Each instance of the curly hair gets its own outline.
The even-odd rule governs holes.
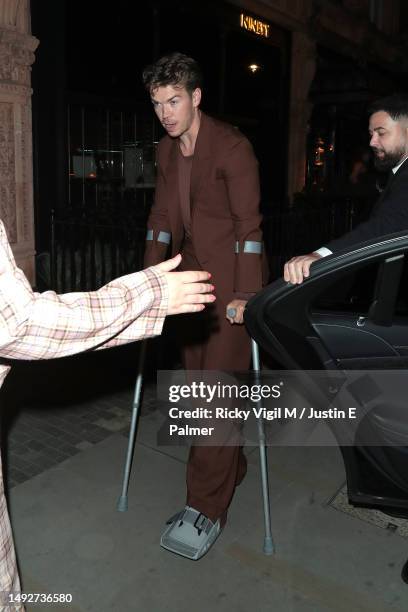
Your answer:
[[[202,88],[202,73],[200,67],[194,59],[178,52],[174,52],[161,58],[156,62],[146,67],[143,73],[142,77],[145,88],[150,92],[158,87],[170,85],[175,86],[183,86],[190,94],[197,88]]]

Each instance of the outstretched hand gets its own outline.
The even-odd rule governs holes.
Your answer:
[[[321,255],[315,252],[308,254],[294,257],[284,264],[284,280],[293,284],[299,284],[303,282],[304,278],[310,277],[310,267],[313,263],[321,258]]]
[[[174,257],[159,264],[155,267],[163,273],[167,281],[168,287],[168,315],[202,311],[205,307],[205,304],[214,302],[216,298],[212,293],[214,286],[207,282],[211,277],[210,273],[203,271],[190,271],[174,272],[181,262],[181,255],[179,254]]]

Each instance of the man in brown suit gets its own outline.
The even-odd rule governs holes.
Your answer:
[[[260,226],[258,165],[249,141],[235,128],[207,116],[200,110],[202,77],[199,67],[193,59],[178,52],[162,58],[143,72],[143,79],[157,115],[167,134],[159,143],[157,153],[157,179],[155,199],[148,222],[145,265],[151,265],[165,258],[169,245],[172,253],[182,252],[182,269],[209,270],[218,301],[194,318],[183,317],[181,329],[184,367],[188,370],[247,370],[250,364],[250,340],[243,325],[243,313],[247,299],[262,287],[262,239]],[[169,524],[161,539],[161,545],[171,551],[197,560],[206,552],[218,536],[226,520],[227,510],[236,487],[246,474],[246,459],[239,444],[226,440],[226,444],[215,446],[192,446],[187,467],[187,505]]]

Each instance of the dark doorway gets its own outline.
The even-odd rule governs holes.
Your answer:
[[[236,125],[245,133],[253,145],[260,165],[261,188],[263,207],[266,212],[275,202],[282,202],[286,194],[287,122],[287,83],[284,71],[284,49],[265,44],[262,40],[237,32],[230,32],[227,39],[227,62],[225,96],[225,118]]]

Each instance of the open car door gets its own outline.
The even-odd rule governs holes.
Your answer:
[[[408,251],[408,234],[402,233],[386,237],[380,241],[361,244],[352,251],[338,253],[313,264],[310,277],[299,285],[292,285],[281,280],[272,283],[249,301],[245,312],[245,323],[252,338],[283,367],[292,370],[324,370],[328,371],[363,370],[408,370],[408,284],[406,280],[406,255]],[[402,393],[394,400],[377,402],[360,423],[355,433],[354,443],[346,447],[339,441],[346,469],[349,500],[356,505],[377,507],[401,516],[408,516],[408,398]],[[360,282],[373,275],[373,282],[364,291],[366,303],[353,308],[330,304],[330,297],[357,272]],[[375,444],[365,445],[367,431]]]

